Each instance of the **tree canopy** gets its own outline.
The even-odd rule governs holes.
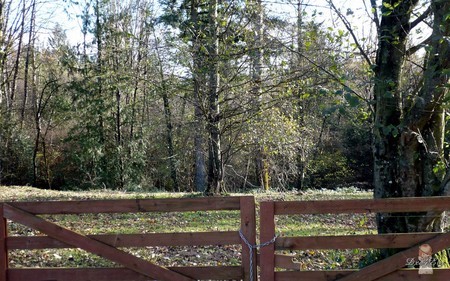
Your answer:
[[[102,188],[133,190],[197,191],[211,193],[253,189],[301,190],[307,188],[334,188],[341,185],[374,186],[376,197],[443,195],[450,189],[446,138],[449,62],[449,9],[447,0],[362,1],[362,7],[347,7],[336,1],[281,1],[277,3],[262,1],[146,1],[130,0],[60,1],[66,16],[79,25],[69,30],[65,22],[55,23],[52,19],[64,12],[51,9],[46,1],[16,1],[0,0],[0,184],[28,184],[44,188],[63,189],[81,189]]]

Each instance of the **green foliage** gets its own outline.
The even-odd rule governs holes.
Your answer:
[[[193,154],[195,132],[206,139],[207,127],[195,126],[195,103],[193,78],[198,79],[198,108],[203,122],[208,118],[208,78],[210,31],[208,3],[202,0],[194,10],[189,2],[161,1],[162,14],[158,18],[150,1],[120,1],[100,0],[77,3],[81,28],[85,40],[72,45],[62,26],[55,25],[47,45],[35,49],[33,67],[36,71],[35,90],[37,102],[29,102],[22,131],[17,113],[23,93],[17,94],[16,108],[8,109],[3,101],[10,89],[1,92],[0,107],[11,116],[11,127],[1,136],[2,182],[31,184],[58,189],[90,189],[101,188],[131,190],[174,190],[169,163],[173,158],[182,190],[192,190],[194,177]],[[254,159],[263,146],[272,187],[280,190],[303,189],[307,186],[328,186],[332,182],[343,183],[359,177],[353,176],[363,171],[355,168],[362,163],[355,158],[365,154],[350,153],[350,147],[357,145],[367,131],[355,129],[356,138],[346,134],[351,117],[369,119],[370,115],[364,106],[363,99],[353,93],[353,88],[365,84],[361,77],[367,74],[360,62],[352,59],[347,50],[349,32],[340,28],[329,28],[313,19],[318,12],[301,11],[301,23],[275,17],[264,11],[264,33],[257,39],[255,29],[258,10],[246,2],[220,3],[217,20],[219,46],[218,66],[221,80],[219,92],[221,145],[225,169],[225,180],[228,191],[258,186],[257,166]],[[172,120],[174,155],[168,155],[167,130],[161,92],[167,94]],[[261,54],[261,81],[256,81],[252,74],[255,70],[252,60],[258,50]],[[23,81],[26,51],[22,50],[17,81]],[[33,180],[33,151],[36,146],[36,174]],[[11,86],[10,74],[4,77],[5,87]],[[14,65],[15,57],[9,56],[5,65]],[[39,137],[36,128],[36,115],[39,123]],[[39,97],[43,107],[38,111]],[[262,35],[275,34],[274,39]],[[18,82],[15,87],[20,90],[22,85]],[[339,123],[345,119],[345,126]]]
[[[320,188],[335,188],[347,182],[353,176],[354,172],[350,169],[349,165],[348,160],[341,151],[331,151],[324,148],[324,151],[318,154],[310,161],[308,167],[309,173],[307,179],[311,187]]]
[[[364,184],[366,188],[371,186],[373,175],[373,163],[372,140],[372,134],[370,125],[368,124],[369,120],[360,120],[359,126],[351,125],[345,125],[340,136],[343,146],[343,153],[346,159],[348,159],[348,167],[354,172],[350,182],[356,182]]]
[[[436,265],[433,264],[433,266],[436,266],[440,268],[450,268],[449,257],[450,253],[450,249],[445,249],[433,254],[433,258],[436,262]]]
[[[16,126],[11,124],[5,120],[1,120],[0,127],[2,140],[0,142],[0,160],[2,163],[1,167],[2,179],[2,184],[17,185],[26,185],[33,181],[32,170],[33,140],[22,130]]]
[[[370,265],[375,263],[383,259],[382,252],[377,249],[372,249],[368,250],[365,250],[364,256],[360,259],[359,264],[359,268],[363,268]]]

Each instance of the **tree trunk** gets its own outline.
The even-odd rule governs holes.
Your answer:
[[[193,92],[194,114],[195,118],[194,125],[194,156],[195,160],[194,167],[195,172],[194,179],[194,187],[197,192],[205,192],[206,188],[205,175],[205,161],[203,148],[204,142],[203,133],[204,129],[203,122],[203,114],[201,97],[200,93],[201,83],[201,67],[202,67],[200,51],[201,44],[199,36],[200,35],[198,13],[198,5],[197,0],[191,0],[191,12],[190,19],[194,27],[193,30],[192,47],[193,65],[192,69],[193,81]]]
[[[4,34],[5,22],[5,14],[4,10],[5,2],[4,0],[0,0],[0,50],[4,50],[2,55],[0,53],[0,113],[2,116],[9,115],[9,109],[7,104],[6,109],[2,104],[7,101],[7,95],[4,90],[5,80],[4,73],[4,69],[6,58],[5,38]],[[4,144],[5,132],[4,128],[6,121],[0,117],[0,144]],[[3,159],[4,155],[3,148],[0,151],[0,186],[3,181]],[[5,99],[5,101],[2,100]]]
[[[399,158],[399,130],[401,114],[401,93],[399,93],[399,88],[401,68],[404,62],[405,45],[408,33],[410,16],[415,4],[410,1],[404,1],[392,11],[383,6],[382,11],[384,15],[380,25],[379,44],[376,61],[375,74],[374,95],[376,103],[376,109],[374,135],[374,184],[375,188],[374,193],[376,198],[397,197],[404,196],[401,193],[401,185],[397,176],[398,171],[397,166]],[[379,228],[380,233],[385,231]],[[380,228],[390,227],[386,225]]]
[[[174,136],[172,118],[172,113],[170,105],[168,93],[169,89],[166,81],[163,69],[163,63],[162,58],[160,52],[158,39],[155,33],[155,48],[158,61],[159,65],[159,73],[161,81],[161,95],[163,100],[164,114],[166,126],[166,138],[168,153],[168,157],[170,170],[170,174],[172,181],[174,190],[180,192],[180,186],[178,180],[176,160],[176,156],[174,146]]]
[[[106,149],[105,124],[103,115],[106,111],[105,102],[103,95],[104,71],[104,41],[103,43],[104,28],[101,19],[102,8],[100,4],[104,3],[100,0],[96,0],[94,8],[95,20],[95,26],[94,30],[95,42],[97,49],[95,70],[96,80],[96,85],[94,98],[95,102],[95,110],[94,115],[96,119],[94,122],[98,122],[97,127],[93,132],[98,138],[98,143],[101,150],[105,154],[100,157],[98,167],[93,168],[100,171],[100,184],[106,186],[110,186],[110,178],[107,172],[109,170],[107,158],[108,153]]]
[[[44,90],[42,92],[35,110],[34,119],[36,134],[35,139],[35,143],[33,153],[33,184],[35,187],[39,186],[39,149],[41,141],[41,134],[42,130],[41,125],[42,103],[43,98],[43,94]]]
[[[33,152],[33,157],[32,161],[33,167],[33,185],[37,187],[41,187],[40,172],[41,165],[42,167],[41,161],[38,159],[42,157],[44,158],[44,165],[43,169],[44,171],[47,184],[47,187],[51,188],[51,183],[49,175],[49,168],[47,162],[47,157],[45,147],[46,136],[50,125],[49,124],[47,128],[43,134],[42,126],[43,114],[47,107],[55,91],[51,85],[57,81],[48,81],[43,87],[40,91],[39,97],[34,89],[33,93],[34,99],[33,105],[34,115],[35,136],[35,140]],[[49,113],[48,120],[50,123],[51,118]],[[47,91],[49,92],[48,96],[44,96]]]
[[[34,37],[34,31],[35,15],[36,1],[33,1],[32,4],[31,16],[28,43],[27,51],[25,60],[24,85],[24,91],[22,104],[20,118],[20,123],[21,127],[23,126],[24,118],[25,118],[26,106],[28,94],[28,85],[29,77],[28,73],[29,73],[30,62],[33,63],[32,61],[34,54]]]
[[[124,148],[124,143],[122,133],[122,103],[122,92],[119,83],[114,76],[110,78],[114,84],[115,96],[116,103],[115,116],[115,125],[116,147],[120,148]],[[117,175],[118,183],[119,188],[123,190],[126,184],[125,173],[125,163],[123,149],[118,149],[120,150],[116,150],[117,158],[118,171],[119,175]],[[116,75],[120,75],[120,66],[121,62],[120,60],[119,53],[115,52],[113,55],[113,65],[112,67]],[[114,36],[113,43],[112,42],[109,44],[114,44],[115,49],[120,50],[121,46],[118,36]],[[115,30],[121,30],[116,20],[115,20]]]
[[[12,110],[15,98],[16,86],[20,65],[20,59],[22,51],[23,39],[25,26],[26,10],[26,1],[23,1],[22,14],[22,20],[20,25],[21,27],[20,33],[18,37],[17,53],[16,56],[14,67],[13,77],[11,82],[12,84],[10,89],[10,93],[8,101],[8,107],[11,111]]]
[[[445,21],[445,15],[450,9],[449,1],[436,0],[431,3],[434,16],[432,42],[429,48],[425,68],[422,87],[410,104],[402,104],[404,98],[399,90],[399,86],[401,79],[401,68],[405,59],[405,50],[406,38],[411,28],[409,21],[412,10],[417,1],[403,1],[395,7],[396,1],[387,1],[395,8],[391,10],[384,6],[380,26],[379,43],[375,71],[374,96],[376,100],[376,109],[374,133],[374,198],[425,196],[437,196],[445,194],[444,171],[440,168],[445,166],[443,156],[444,117],[442,105],[443,97],[448,90],[444,86],[449,76],[442,71],[449,68],[450,53],[448,41],[442,39],[449,35],[449,20]],[[441,224],[441,214],[430,214],[423,216],[408,214],[377,214],[378,233],[390,233],[432,231],[440,230]]]
[[[297,151],[296,163],[297,173],[295,185],[296,189],[299,190],[305,189],[306,160],[306,155],[304,141],[300,145]],[[303,4],[303,0],[298,0],[297,5],[297,24],[296,28],[297,42],[297,53],[296,55],[298,59],[294,60],[297,65],[292,67],[296,68],[302,68],[301,62],[302,58],[300,54],[304,53],[303,52],[303,10],[302,6]],[[305,104],[303,97],[303,90],[301,86],[301,83],[297,82],[297,105],[298,109],[297,114],[297,121],[299,128],[303,128],[305,126],[304,117],[304,110]]]
[[[166,137],[168,153],[169,157],[170,174],[172,181],[173,185],[173,189],[178,192],[180,192],[180,186],[178,180],[176,162],[176,156],[174,147],[174,143],[172,118],[172,114],[170,106],[168,94],[166,89],[163,89],[162,94],[164,108],[164,112],[166,127]],[[167,88],[164,81],[161,82],[164,84],[163,88]]]
[[[210,34],[208,68],[209,66],[209,95],[208,130],[209,135],[208,144],[208,182],[207,193],[214,194],[220,194],[223,189],[223,184],[224,168],[222,158],[220,124],[219,89],[219,78],[218,67],[219,61],[218,54],[219,50],[218,31],[218,0],[210,0],[209,21],[209,36]]]
[[[252,83],[253,85],[252,90],[255,100],[255,108],[258,112],[261,106],[262,90],[262,80],[263,58],[263,47],[264,25],[263,9],[261,0],[253,0],[251,10],[254,27],[254,47],[251,55],[252,59]],[[265,191],[269,190],[269,166],[267,157],[267,148],[265,144],[259,142],[258,144],[256,156],[256,166],[257,174],[260,186]],[[259,132],[260,135],[263,135],[263,132]]]
[[[145,61],[146,55],[143,51],[144,47],[146,49],[148,48],[147,39],[148,36],[145,33],[146,29],[144,28],[144,24],[147,19],[143,18],[142,19],[140,27],[139,37],[134,39],[138,42],[132,44],[137,44],[137,57],[135,69],[134,85],[133,94],[131,100],[131,111],[129,135],[129,139],[130,143],[133,143],[135,139],[135,130],[134,132],[137,112],[136,108],[137,104],[137,99],[140,83],[141,78],[142,80],[141,65],[142,61]],[[129,152],[129,156],[131,156],[131,146]],[[133,57],[132,53],[130,59]]]
[[[199,88],[198,86],[194,86],[194,91],[196,97],[194,101],[195,102],[194,107],[195,120],[194,123],[195,128],[194,131],[194,154],[195,162],[194,167],[195,171],[194,180],[195,191],[200,192],[205,192],[206,188],[206,184],[205,177],[206,179],[205,166],[205,161],[203,147],[204,143],[203,132],[204,128],[203,123],[203,112],[200,106],[198,94]],[[194,85],[197,83],[194,81]]]

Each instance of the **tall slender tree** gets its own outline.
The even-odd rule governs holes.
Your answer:
[[[208,131],[209,135],[208,142],[208,183],[207,192],[210,193],[217,194],[223,192],[223,186],[224,168],[222,159],[221,142],[220,117],[219,96],[219,83],[220,79],[219,74],[219,49],[218,26],[218,0],[211,0],[209,4],[209,24],[208,33],[209,37],[208,52],[209,91],[208,96],[209,105],[208,118]]]
[[[20,113],[20,123],[22,128],[25,117],[27,106],[28,95],[30,78],[29,73],[30,68],[34,68],[35,42],[35,33],[34,29],[35,27],[36,7],[36,2],[37,1],[33,0],[31,4],[31,13],[30,17],[31,17],[29,25],[28,42],[25,60],[24,79],[24,87],[23,94],[22,105]],[[34,81],[35,77],[32,69],[31,80],[32,85],[31,90],[33,95],[35,94],[34,89]]]
[[[190,13],[189,26],[191,27],[192,55],[192,71],[193,93],[194,119],[195,118],[194,124],[195,128],[194,133],[194,181],[195,191],[202,192],[206,191],[206,168],[204,150],[204,120],[203,122],[204,110],[201,93],[202,85],[204,80],[203,69],[204,64],[202,61],[202,42],[201,38],[205,35],[202,29],[202,23],[199,16],[200,2],[199,0],[190,0]]]
[[[4,36],[5,20],[5,0],[0,0],[0,113],[3,117],[7,113],[4,109],[5,86],[3,74],[6,56],[5,53],[5,40]],[[2,183],[3,177],[3,154],[0,150],[0,183]],[[0,143],[2,143],[4,138],[3,133],[3,126],[4,120],[0,116]]]
[[[251,4],[250,11],[251,15],[251,19],[254,35],[253,41],[254,41],[253,49],[251,54],[252,60],[252,91],[255,101],[255,111],[261,111],[262,93],[262,84],[264,45],[264,10],[261,0],[255,0],[250,2]],[[266,191],[269,190],[269,168],[267,151],[267,147],[264,142],[264,138],[259,138],[258,142],[256,156],[256,166],[257,174],[261,188]],[[260,135],[263,135],[263,132],[259,132]]]
[[[178,180],[177,163],[174,141],[173,117],[169,97],[169,87],[167,83],[167,79],[164,72],[163,65],[163,61],[161,52],[159,44],[160,44],[158,37],[157,39],[156,31],[153,31],[155,39],[155,48],[158,64],[158,74],[159,72],[161,86],[160,87],[164,110],[164,117],[166,128],[166,138],[167,146],[168,158],[170,169],[170,176],[172,180],[173,188],[176,191],[180,192],[180,185]]]

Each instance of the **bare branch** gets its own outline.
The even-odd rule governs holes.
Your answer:
[[[377,33],[379,33],[380,26],[380,22],[377,11],[377,7],[376,0],[370,0],[371,4],[371,10],[374,17],[373,16],[373,20],[375,24],[377,29]],[[364,4],[366,2],[363,0]]]
[[[276,38],[273,39],[277,41],[280,43],[280,44],[290,51],[297,54],[316,67],[325,73],[332,79],[344,87],[350,92],[361,100],[366,102],[369,106],[369,108],[372,114],[374,113],[373,109],[371,105],[371,100],[370,100],[366,98],[362,95],[354,90],[348,85],[340,79],[334,74],[330,71],[324,67],[320,65],[302,53],[294,49],[280,41]]]
[[[431,14],[432,11],[431,6],[429,6],[426,11],[422,14],[416,19],[412,22],[410,24],[409,30],[413,29],[415,27]]]
[[[338,16],[344,24],[346,28],[352,36],[353,40],[361,54],[369,65],[372,65],[372,62],[369,57],[365,50],[363,49],[356,36],[349,22],[336,7],[333,2],[332,0],[328,0],[328,2],[333,10],[335,11]]]
[[[431,36],[430,36],[423,41],[417,45],[410,48],[406,51],[405,55],[408,56],[409,56],[415,53],[419,50],[427,45],[431,42]]]

